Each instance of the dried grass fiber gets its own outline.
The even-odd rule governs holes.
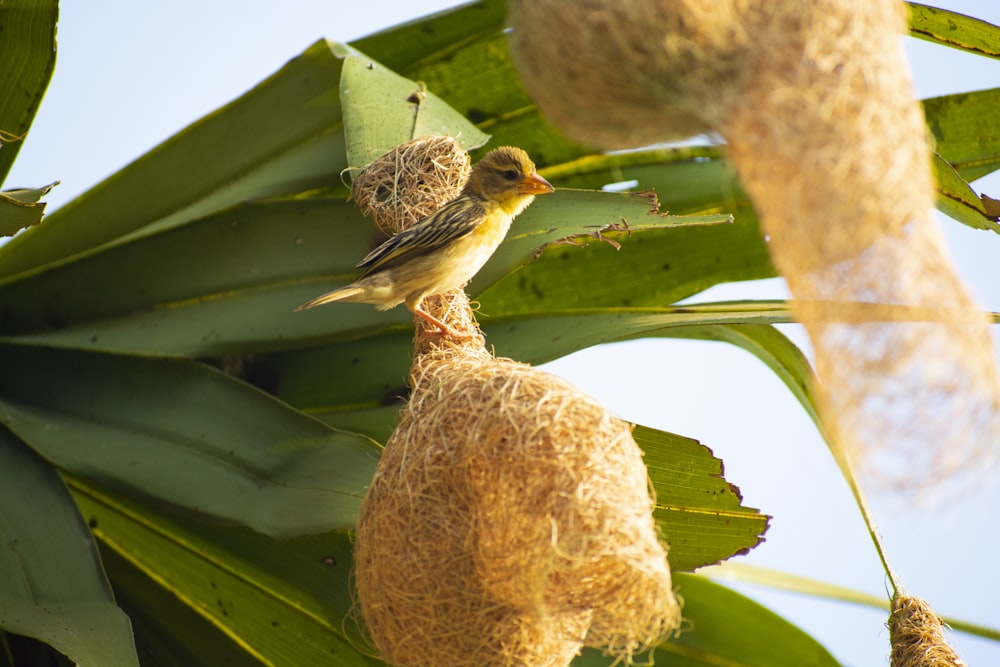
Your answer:
[[[894,0],[825,0],[777,3],[760,0],[582,0],[571,5],[554,0],[510,0],[512,56],[530,93],[556,125],[577,139],[606,148],[630,148],[710,130],[726,138],[730,158],[758,210],[775,265],[790,283],[797,318],[806,326],[814,347],[822,412],[830,437],[840,442],[869,475],[890,486],[912,490],[939,482],[953,473],[988,469],[1000,442],[1000,384],[987,319],[955,275],[931,216],[935,198],[923,111],[915,101],[899,37],[904,27],[904,5]]]
[[[352,179],[352,197],[364,215],[370,215],[381,230],[391,235],[431,214],[444,203],[457,197],[468,178],[471,168],[469,156],[448,136],[430,136],[403,144],[365,167]]]
[[[897,596],[893,600],[889,624],[890,638],[892,649],[890,663],[892,667],[963,667],[965,664],[945,639],[941,620],[934,612],[928,603],[921,599],[909,596]]]
[[[559,378],[487,352],[466,295],[458,290],[424,300],[426,309],[469,337],[449,338],[436,335],[419,319],[410,379],[412,393],[396,430],[387,443],[359,515],[355,548],[355,574],[358,606],[373,645],[388,662],[398,667],[533,666],[567,666],[583,646],[594,646],[627,660],[677,628],[680,616],[663,547],[652,519],[653,498],[641,454],[627,424],[611,416],[600,404]],[[459,150],[451,141],[434,138],[404,145],[379,161],[383,180],[367,187],[393,189],[395,163],[407,171],[413,155],[425,151],[435,157],[417,156],[414,162],[434,171],[441,164],[462,164],[461,159],[437,155]],[[408,192],[398,188],[390,199],[407,200]],[[399,210],[412,211],[407,202]]]

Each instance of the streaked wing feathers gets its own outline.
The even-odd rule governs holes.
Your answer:
[[[366,269],[365,275],[388,268],[400,265],[413,258],[434,251],[471,232],[483,221],[487,210],[480,199],[466,195],[462,195],[443,206],[413,226],[396,234],[366,256],[356,267]]]

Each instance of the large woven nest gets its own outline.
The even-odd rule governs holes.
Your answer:
[[[954,273],[930,215],[935,200],[923,112],[914,98],[898,35],[903,31],[903,4],[894,0],[818,0],[811,2],[664,0],[510,0],[512,57],[530,94],[562,130],[579,140],[608,148],[631,148],[709,130],[726,139],[729,156],[758,211],[774,263],[792,288],[796,317],[806,326],[813,344],[826,430],[882,480],[908,489],[939,481],[953,471],[981,469],[1000,441],[1000,381],[986,319]],[[859,302],[886,306],[851,307]]]
[[[641,453],[631,436],[631,428],[565,381],[517,362],[488,354],[464,293],[457,291],[425,301],[427,309],[470,337],[447,338],[431,333],[419,322],[411,377],[412,393],[396,430],[387,443],[359,516],[354,554],[358,607],[375,649],[396,667],[515,665],[538,667],[567,665],[585,644],[626,659],[654,644],[679,626],[679,609],[673,594],[666,555],[652,519],[653,500]],[[402,152],[412,156],[413,145],[406,145],[382,160],[394,163]],[[459,150],[436,138],[427,150]],[[440,159],[422,160],[423,165],[437,165]]]

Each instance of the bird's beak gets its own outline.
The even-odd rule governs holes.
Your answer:
[[[549,193],[554,191],[554,187],[545,179],[533,171],[531,174],[527,176],[519,183],[517,188],[520,195],[532,195]]]

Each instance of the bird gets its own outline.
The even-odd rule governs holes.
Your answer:
[[[355,267],[364,269],[362,276],[352,283],[326,293],[299,306],[295,312],[338,301],[368,303],[380,310],[388,310],[402,303],[415,315],[435,326],[440,334],[451,337],[463,337],[421,307],[423,298],[465,286],[493,254],[505,237],[514,218],[530,204],[536,195],[554,192],[553,186],[537,173],[535,166],[526,152],[518,147],[505,146],[491,150],[474,165],[467,182],[458,196],[412,226],[397,233],[364,257]]]

